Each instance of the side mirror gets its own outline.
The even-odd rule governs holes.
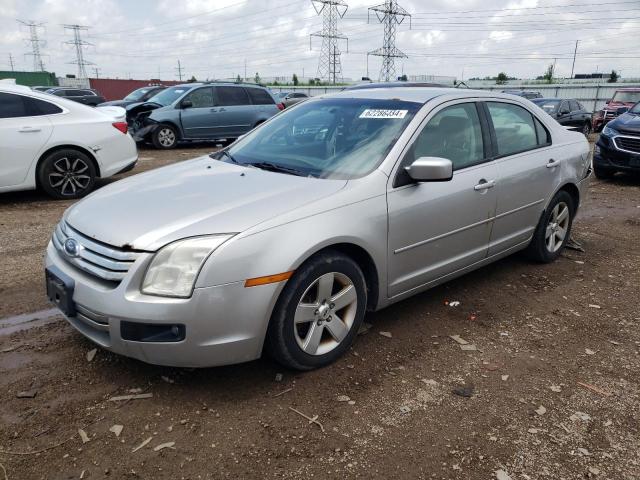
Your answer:
[[[626,106],[624,107],[619,107],[616,111],[617,115],[621,115],[629,111],[630,110],[628,106],[627,108]]]
[[[183,100],[180,105],[182,109],[192,108],[193,107],[193,103],[189,100]]]
[[[405,167],[405,170],[412,179],[418,182],[437,181],[450,181],[453,175],[453,166],[451,160],[438,157],[420,157],[413,162],[410,166]]]

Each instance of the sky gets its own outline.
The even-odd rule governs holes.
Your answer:
[[[27,20],[45,24],[37,31],[45,43],[41,48],[46,69],[60,75],[76,73],[74,46],[63,43],[73,38],[62,24],[80,24],[89,28],[81,34],[90,44],[84,48],[85,59],[96,64],[86,67],[90,76],[95,76],[94,66],[101,77],[178,80],[177,61],[181,62],[184,79],[194,76],[199,80],[234,77],[238,74],[252,76],[257,72],[262,77],[299,75],[316,76],[321,43],[317,38],[310,43],[310,34],[322,29],[322,18],[317,15],[310,0],[0,0],[0,70],[9,70],[9,54],[13,57],[16,70],[33,70],[33,60],[29,57],[28,30],[16,20]],[[440,75],[464,78],[494,76],[501,72],[519,78],[533,78],[543,74],[548,65],[555,62],[557,76],[568,77],[571,71],[575,41],[579,40],[575,73],[618,71],[624,77],[640,77],[640,0],[543,0],[399,0],[399,4],[413,17],[397,26],[396,46],[409,57],[396,60],[397,75]],[[367,75],[367,62],[370,78],[377,79],[380,68],[380,57],[367,57],[366,53],[383,45],[383,27],[374,16],[367,20],[367,8],[383,1],[346,0],[349,9],[339,23],[339,29],[350,41],[340,43],[343,76],[355,79]]]

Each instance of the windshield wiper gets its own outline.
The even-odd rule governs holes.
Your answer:
[[[211,158],[215,158],[213,159],[222,160],[217,156],[220,154],[227,156],[232,162],[237,164],[238,163],[236,159],[225,149],[221,150],[213,153],[208,156]]]
[[[303,172],[294,168],[284,166],[275,164],[270,162],[256,162],[254,163],[247,163],[246,165],[255,167],[263,170],[294,175],[299,176],[308,176]]]

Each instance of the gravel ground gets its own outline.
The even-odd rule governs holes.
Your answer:
[[[10,479],[57,479],[84,478],[155,479],[280,478],[595,479],[627,480],[640,478],[640,312],[637,299],[640,292],[640,179],[622,176],[608,182],[592,181],[589,198],[574,226],[574,235],[586,252],[567,250],[554,265],[534,265],[516,255],[367,317],[372,329],[360,337],[349,354],[332,366],[304,374],[283,370],[266,359],[243,365],[211,369],[191,370],[155,367],[98,350],[91,362],[86,355],[95,347],[61,321],[0,337],[0,462]],[[42,252],[52,229],[68,202],[53,202],[36,193],[0,195],[0,226],[2,231],[0,277],[0,317],[46,309],[42,280]],[[212,150],[206,147],[168,152],[142,151],[139,171]],[[115,402],[109,398],[134,392],[150,393],[152,398]],[[466,351],[449,336],[458,335],[477,348]],[[110,430],[115,425],[124,426],[119,436]],[[17,398],[24,391],[34,398]]]

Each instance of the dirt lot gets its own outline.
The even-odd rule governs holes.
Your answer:
[[[640,179],[621,176],[610,182],[592,181],[589,200],[575,224],[574,235],[587,252],[569,250],[553,265],[533,265],[517,255],[368,317],[372,330],[359,338],[350,354],[329,368],[303,374],[286,371],[266,359],[239,366],[200,370],[182,370],[154,367],[100,350],[90,362],[86,356],[93,347],[62,320],[0,338],[0,479],[31,479],[111,478],[124,479],[311,478],[536,479],[640,479],[640,259]],[[44,246],[67,203],[53,202],[36,193],[0,195],[0,253],[0,318],[50,308],[44,300],[41,263]],[[140,171],[211,150],[211,146],[164,153],[143,150]],[[117,403],[108,399],[133,392],[151,393],[153,397]],[[450,336],[458,334],[478,350],[464,351]],[[124,426],[119,437],[109,429],[115,425]],[[292,408],[319,422],[311,423]],[[20,391],[36,397],[18,398]],[[445,300],[461,302],[453,308]],[[84,444],[78,429],[87,434]]]

